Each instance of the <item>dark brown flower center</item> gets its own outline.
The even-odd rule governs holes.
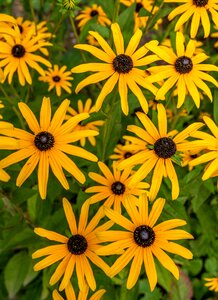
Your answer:
[[[91,17],[93,17],[99,14],[97,10],[92,10],[90,14]]]
[[[52,78],[54,82],[59,82],[61,80],[60,76],[56,76],[58,75],[52,77]]]
[[[114,194],[116,195],[120,195],[124,193],[125,191],[125,185],[122,183],[118,181],[115,182],[111,185],[111,189]]]
[[[132,156],[132,153],[130,152],[126,152],[124,155],[125,160],[126,159]]]
[[[22,45],[18,44],[14,46],[13,45],[12,51],[13,52],[11,52],[14,57],[19,58],[23,57],[24,56],[26,51],[25,50],[25,49]]]
[[[196,154],[194,154],[189,156],[193,159],[194,159],[198,157],[198,155]]]
[[[135,12],[138,13],[143,6],[141,3],[137,3],[136,5]]]
[[[69,238],[68,242],[67,243],[68,250],[73,254],[75,255],[79,255],[83,254],[86,250],[88,246],[87,240],[86,240],[84,236],[77,234]]]
[[[154,243],[155,238],[155,234],[152,228],[146,225],[141,225],[136,228],[133,235],[134,237],[134,239],[137,245],[141,247],[148,247],[152,244]]]
[[[128,73],[132,70],[133,66],[133,62],[130,56],[123,54],[119,54],[121,55],[116,56],[113,61],[113,67],[116,72],[121,73]]]
[[[208,0],[193,0],[193,4],[194,4],[199,7],[203,7],[207,5],[208,4]]]
[[[163,138],[161,138],[156,141],[154,145],[154,150],[157,155],[161,158],[162,158],[166,159],[171,157],[172,156],[176,153],[176,145],[172,139],[167,137]]]
[[[34,142],[35,146],[41,151],[45,151],[51,149],[54,145],[54,138],[52,134],[48,132],[44,131],[39,133],[35,136]]]
[[[192,70],[193,66],[192,60],[188,57],[184,56],[179,57],[176,61],[175,64],[176,71],[180,73],[181,74],[189,73]]]

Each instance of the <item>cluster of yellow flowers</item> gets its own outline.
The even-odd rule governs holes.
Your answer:
[[[52,116],[51,98],[43,97],[39,121],[26,103],[19,102],[18,107],[31,132],[13,126],[6,122],[0,121],[0,149],[13,150],[13,153],[0,160],[0,181],[7,181],[11,178],[4,169],[27,158],[16,180],[16,184],[19,188],[38,167],[38,192],[42,199],[46,199],[50,168],[65,190],[70,188],[63,168],[82,185],[86,182],[86,176],[68,155],[82,158],[97,163],[101,173],[89,172],[88,177],[98,184],[86,188],[85,192],[94,194],[85,201],[81,209],[78,225],[72,207],[67,198],[63,198],[63,208],[70,231],[70,237],[42,228],[35,228],[35,233],[40,236],[59,243],[36,251],[31,255],[34,259],[47,256],[34,265],[34,270],[38,271],[60,261],[50,280],[50,285],[59,284],[59,291],[65,291],[66,299],[77,299],[71,281],[75,269],[81,297],[86,298],[90,289],[95,292],[96,286],[95,278],[89,260],[103,271],[108,277],[113,277],[132,261],[126,285],[129,290],[137,283],[143,263],[152,292],[157,284],[157,274],[154,257],[178,279],[180,269],[165,251],[190,259],[194,255],[186,248],[172,241],[183,239],[193,239],[192,235],[176,227],[185,226],[186,221],[179,219],[172,219],[156,224],[164,207],[165,199],[157,197],[163,178],[168,177],[172,187],[171,192],[173,201],[179,197],[180,190],[175,165],[192,167],[207,162],[202,179],[218,176],[218,127],[210,117],[204,115],[203,122],[194,122],[181,131],[168,131],[167,110],[158,100],[165,100],[168,91],[178,94],[177,109],[183,105],[188,95],[192,98],[197,108],[200,108],[202,94],[213,100],[211,90],[205,82],[209,82],[218,88],[218,82],[208,71],[218,71],[218,67],[212,64],[203,63],[208,57],[203,51],[199,51],[198,42],[192,39],[186,39],[180,28],[193,15],[190,34],[192,38],[196,38],[200,20],[204,30],[204,38],[210,35],[210,24],[207,11],[211,13],[214,22],[218,27],[217,1],[208,0],[180,1],[184,3],[169,14],[169,20],[182,13],[175,27],[176,32],[175,51],[171,43],[161,44],[156,39],[143,43],[138,49],[143,33],[141,29],[149,25],[149,17],[137,15],[142,7],[153,15],[160,9],[152,1],[138,0],[120,0],[122,4],[128,6],[135,5],[135,19],[134,33],[126,47],[119,24],[111,21],[101,7],[96,4],[85,8],[76,18],[80,31],[93,16],[101,26],[111,26],[114,48],[97,31],[89,31],[89,37],[93,38],[92,44],[76,44],[74,48],[86,51],[101,61],[86,62],[74,67],[68,72],[66,66],[52,65],[50,61],[34,52],[40,51],[44,56],[48,56],[47,46],[51,46],[52,34],[48,32],[45,21],[37,24],[0,13],[0,68],[0,79],[2,84],[7,80],[10,85],[16,72],[20,85],[32,84],[32,78],[28,67],[36,70],[40,75],[39,80],[49,84],[49,91],[55,88],[57,96],[61,96],[62,87],[67,93],[72,94],[72,73],[95,72],[79,82],[75,89],[76,93],[88,85],[106,80],[93,106],[90,98],[84,103],[78,100],[78,111],[71,107],[68,99],[63,100]],[[118,144],[110,158],[113,162],[111,170],[105,162],[99,161],[96,155],[84,149],[87,139],[94,148],[96,144],[96,138],[99,134],[99,127],[105,125],[103,120],[89,120],[90,115],[100,110],[109,95],[117,86],[122,110],[125,116],[129,115],[132,108],[128,101],[129,90],[134,94],[140,103],[141,111],[136,112],[140,125],[128,125],[127,130],[135,135],[124,135],[122,144]],[[157,127],[147,115],[150,106],[146,97],[147,93],[151,93],[155,99],[155,108],[157,112]],[[89,210],[92,205],[99,202],[103,203],[88,223]],[[111,267],[99,256],[120,255]],[[100,299],[106,290],[99,290],[90,299]],[[63,299],[56,289],[53,292],[53,300]],[[205,123],[212,134],[201,131]],[[149,214],[149,200],[154,201]],[[39,62],[50,69],[44,71]],[[110,228],[115,225],[120,226],[120,230]],[[106,216],[108,220],[100,224]],[[79,141],[81,146],[73,144]],[[123,209],[129,217],[123,215]],[[160,18],[156,26],[161,24]],[[163,2],[176,2],[170,0]]]

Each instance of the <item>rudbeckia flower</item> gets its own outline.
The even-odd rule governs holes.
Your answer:
[[[154,6],[154,1],[152,0],[121,0],[120,2],[128,7],[136,3],[136,5],[134,15],[134,20],[135,24],[134,27],[134,31],[135,31],[139,28],[145,28],[149,19],[149,16],[139,17],[139,13],[142,8],[143,8],[149,12],[154,15],[154,14],[158,12],[159,8],[158,6]],[[162,21],[160,18],[154,26],[155,29],[158,29],[158,25],[163,22]]]
[[[207,286],[209,290],[213,291],[214,290],[216,292],[218,292],[218,278],[205,278],[204,280],[208,282],[204,284],[206,285],[204,286]]]
[[[48,42],[40,41],[40,34],[34,37],[32,35],[34,28],[32,28],[24,39],[20,36],[14,37],[4,34],[4,41],[0,41],[0,67],[4,67],[4,74],[5,80],[8,75],[8,83],[11,84],[14,73],[17,72],[19,81],[22,86],[24,86],[26,81],[30,84],[32,84],[32,79],[28,67],[29,66],[34,69],[42,75],[44,75],[44,71],[37,62],[39,62],[43,64],[48,67],[51,67],[51,63],[44,58],[33,53],[38,50],[42,47],[52,45]]]
[[[120,97],[122,110],[125,115],[128,115],[129,110],[128,101],[128,88],[133,92],[138,99],[143,110],[147,113],[148,109],[147,100],[138,85],[141,86],[155,94],[157,90],[157,88],[145,79],[145,72],[137,67],[145,66],[157,59],[156,55],[144,56],[147,54],[148,50],[143,46],[136,50],[137,46],[138,46],[142,35],[142,31],[138,29],[130,40],[125,52],[124,49],[124,41],[119,25],[116,23],[111,25],[111,26],[116,54],[114,52],[105,40],[96,32],[90,31],[89,33],[96,38],[103,50],[93,46],[84,44],[76,45],[73,47],[87,51],[99,59],[103,61],[103,63],[86,63],[73,68],[71,71],[74,73],[81,73],[91,71],[98,72],[87,77],[78,84],[75,91],[77,93],[85,86],[107,79],[96,101],[96,111],[99,111],[106,96],[111,93],[117,82]],[[152,44],[157,44],[155,40]]]
[[[110,159],[115,160],[119,163],[120,162],[130,157],[135,153],[138,151],[134,149],[134,150],[131,149],[133,145],[132,145],[130,141],[126,140],[124,140],[124,143],[118,143],[114,150],[114,154],[110,155]],[[145,143],[143,143],[144,145],[145,147]]]
[[[124,169],[131,166],[140,165],[139,169],[134,173],[129,184],[133,185],[142,180],[154,169],[151,182],[151,186],[149,194],[150,200],[154,200],[160,188],[163,177],[169,177],[172,185],[172,198],[173,200],[177,198],[179,194],[179,184],[176,172],[172,162],[180,163],[180,152],[193,149],[192,148],[191,144],[187,143],[185,148],[183,144],[189,136],[203,126],[203,123],[197,122],[190,125],[185,129],[176,135],[175,132],[167,132],[167,121],[166,110],[162,104],[157,104],[158,118],[158,130],[146,114],[139,112],[136,114],[145,129],[135,125],[129,125],[127,129],[137,135],[139,138],[147,143],[145,148],[120,163],[118,167]]]
[[[39,38],[39,42],[43,42],[51,38],[52,36],[52,35],[49,31],[48,33],[48,28],[46,25],[46,21],[43,21],[37,24],[36,23],[29,20],[24,20],[23,17],[20,17],[16,18],[16,25],[18,26],[20,34],[23,37],[21,38],[25,38],[28,33],[29,35],[29,31],[31,31],[32,37],[36,37],[37,35]],[[48,49],[42,46],[39,49],[39,51],[43,53],[44,55],[48,56],[49,54]]]
[[[212,20],[217,27],[218,25],[217,0],[164,0],[165,3],[177,3],[177,7],[167,16],[170,21],[174,19],[176,16],[181,15],[178,20],[175,26],[175,31],[179,30],[183,24],[186,24],[190,18],[192,18],[191,23],[191,27],[189,25],[191,38],[195,38],[197,34],[199,27],[201,21],[203,27],[204,33],[204,38],[208,37],[210,33],[210,24],[209,13],[211,14]],[[178,4],[182,3],[182,5]]]
[[[127,168],[122,172],[116,169],[118,163],[114,162],[113,165],[113,172],[111,172],[109,168],[102,162],[98,162],[99,167],[104,176],[103,176],[98,173],[91,172],[88,174],[91,179],[95,181],[100,185],[90,187],[85,190],[86,193],[96,193],[89,198],[90,203],[95,203],[104,200],[104,205],[109,207],[114,206],[114,210],[121,212],[121,204],[124,205],[124,201],[128,195],[132,195],[132,199],[137,203],[137,198],[135,197],[146,191],[145,189],[149,188],[149,184],[145,182],[138,182],[133,186],[129,187],[129,183],[131,180],[131,174],[132,168]]]
[[[218,127],[212,119],[206,116],[203,119],[205,123],[208,127],[212,133],[213,135],[204,132],[198,131],[192,136],[201,140],[192,141],[191,143],[193,151],[194,150],[202,150],[202,148],[207,150],[208,151],[204,154],[192,160],[189,164],[191,166],[195,166],[203,163],[208,162],[204,173],[202,177],[202,180],[206,180],[214,176],[214,172],[217,177],[218,167]]]
[[[47,82],[49,85],[48,91],[50,91],[54,88],[55,88],[57,96],[61,96],[61,89],[64,89],[67,93],[71,94],[72,93],[71,88],[72,84],[68,81],[73,80],[73,79],[70,71],[66,71],[67,67],[68,66],[63,66],[60,68],[59,69],[58,65],[54,65],[54,68],[51,68],[45,72],[44,76],[40,76],[39,79],[40,81]]]
[[[210,89],[204,81],[208,81],[212,83],[218,88],[218,82],[211,76],[203,71],[218,71],[218,67],[211,64],[203,64],[201,63],[209,57],[205,53],[194,54],[196,47],[196,42],[190,39],[185,50],[184,44],[185,40],[183,35],[181,32],[177,32],[176,37],[176,53],[168,48],[167,47],[159,46],[152,44],[147,44],[146,47],[157,55],[159,59],[165,61],[168,65],[154,66],[147,69],[153,74],[146,79],[151,82],[157,82],[164,79],[167,79],[158,91],[156,95],[156,100],[161,100],[169,90],[175,86],[178,88],[178,99],[177,108],[181,107],[185,100],[186,93],[189,93],[198,108],[200,107],[200,95],[198,88],[205,92],[205,93],[212,102],[212,95]]]
[[[96,4],[94,4],[90,7],[85,7],[85,9],[81,11],[77,17],[76,18],[77,21],[79,21],[78,26],[81,30],[85,25],[86,23],[95,17],[97,17],[97,21],[100,25],[104,26],[108,26],[112,23],[111,22],[104,11],[103,11],[102,7]]]
[[[40,236],[48,239],[52,241],[59,242],[60,244],[49,246],[38,250],[31,255],[33,259],[39,258],[43,256],[48,256],[34,265],[34,270],[37,271],[41,270],[61,260],[55,271],[50,279],[49,284],[53,285],[59,281],[63,275],[63,277],[59,287],[60,292],[66,288],[69,290],[69,284],[75,268],[78,281],[79,289],[85,292],[87,289],[87,283],[93,292],[96,288],[96,284],[95,279],[89,260],[103,270],[107,274],[109,270],[108,266],[94,251],[100,248],[100,241],[95,234],[99,231],[106,230],[111,227],[111,221],[107,222],[103,225],[97,227],[98,223],[104,215],[102,208],[101,207],[88,224],[89,201],[87,201],[82,205],[78,226],[77,225],[74,213],[70,202],[64,198],[63,201],[63,206],[67,222],[70,229],[70,236],[65,236],[56,232],[40,228],[35,228],[34,232]]]
[[[103,289],[99,290],[93,294],[89,299],[88,297],[87,299],[89,290],[88,285],[86,289],[86,290],[82,292],[80,291],[77,299],[73,286],[70,282],[65,289],[66,300],[88,300],[86,299],[93,300],[100,300],[103,295],[105,294],[106,290]],[[58,292],[57,290],[54,290],[52,294],[53,300],[65,300]]]
[[[0,149],[12,149],[10,150],[16,149],[18,145],[17,140],[12,138],[0,136]],[[3,167],[1,161],[0,162],[0,181],[2,181],[7,182],[10,178],[10,177],[3,169]],[[13,125],[7,122],[0,121],[0,135],[4,129],[13,129]]]
[[[70,107],[68,109],[68,113],[70,113],[66,115],[66,119],[70,119],[73,116],[75,116],[82,113],[87,113],[91,115],[91,114],[95,112],[95,108],[96,107],[92,106],[92,101],[89,97],[83,105],[83,102],[80,100],[78,100],[77,107],[78,105],[78,109],[76,111],[74,108]],[[80,122],[75,129],[78,130],[82,131],[85,130],[92,130],[99,131],[99,129],[98,127],[103,125],[104,123],[105,122],[101,120],[97,120],[89,122],[87,119],[84,125]],[[87,138],[91,144],[92,146],[96,146],[96,140],[94,136],[88,136]],[[84,147],[86,143],[86,137],[82,137],[80,140],[80,143],[82,147]]]
[[[146,195],[142,194],[139,199],[139,204],[138,208],[133,204],[130,197],[129,201],[126,201],[126,209],[131,220],[123,216],[119,213],[107,207],[104,208],[106,216],[111,220],[125,229],[125,231],[117,230],[110,230],[98,233],[97,235],[99,239],[105,242],[113,242],[110,244],[103,247],[96,251],[99,255],[110,255],[119,249],[124,249],[124,253],[117,259],[110,269],[109,276],[113,277],[121,271],[132,259],[132,262],[127,281],[127,289],[131,289],[136,283],[140,274],[142,264],[144,263],[145,270],[150,286],[151,291],[153,291],[157,283],[157,275],[154,258],[154,255],[162,265],[162,266],[171,272],[178,281],[179,277],[179,269],[171,258],[164,251],[182,256],[187,259],[192,259],[192,253],[184,247],[169,240],[192,239],[194,236],[183,230],[174,228],[185,225],[186,221],[179,219],[172,219],[162,222],[155,226],[158,219],[162,212],[165,203],[165,199],[160,198],[155,201],[152,207],[150,214],[148,212],[148,201]]]
[[[16,185],[20,187],[32,173],[38,164],[38,180],[39,192],[42,199],[46,199],[47,190],[47,186],[49,175],[49,165],[51,168],[53,173],[65,189],[69,189],[69,185],[63,172],[63,168],[69,172],[73,177],[81,183],[84,183],[86,179],[84,175],[76,165],[65,153],[90,160],[91,161],[97,161],[97,157],[91,153],[77,146],[71,145],[71,143],[78,141],[82,136],[96,135],[99,133],[93,130],[79,131],[74,130],[78,123],[90,116],[86,113],[78,115],[72,118],[63,124],[67,110],[71,101],[67,100],[64,100],[56,111],[52,119],[51,118],[51,106],[49,98],[44,97],[43,100],[40,112],[40,123],[39,123],[31,110],[25,103],[21,102],[18,104],[19,108],[29,127],[29,128],[33,133],[16,128],[12,130],[5,130],[1,133],[8,136],[15,137],[19,144],[18,151],[9,155],[1,161],[2,167],[6,167],[28,158],[29,158],[21,170],[17,178]]]
[[[13,17],[9,15],[0,13],[0,34],[8,34],[14,36],[18,36],[19,32],[18,30],[14,30],[12,27],[12,25],[16,26],[16,19]]]

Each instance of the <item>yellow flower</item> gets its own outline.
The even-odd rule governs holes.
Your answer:
[[[154,15],[155,14],[158,12],[159,8],[158,6],[154,6],[154,1],[152,0],[121,0],[120,2],[129,7],[135,3],[136,3],[136,6],[134,14],[134,22],[135,20],[134,31],[135,31],[139,28],[145,28],[149,19],[149,16],[139,17],[139,13],[142,8],[143,8],[149,12]],[[158,25],[162,23],[162,21],[160,18],[154,26],[155,29],[158,29]]]
[[[126,210],[131,219],[131,221],[119,213],[109,208],[105,207],[105,213],[108,218],[125,229],[127,231],[115,230],[99,232],[97,235],[101,241],[113,242],[110,244],[103,247],[96,251],[99,255],[110,255],[119,249],[125,249],[123,254],[117,259],[110,269],[109,276],[113,277],[117,274],[133,259],[130,269],[127,281],[127,289],[131,289],[136,283],[140,274],[142,263],[144,262],[145,271],[149,282],[151,291],[153,291],[157,283],[157,274],[153,255],[157,258],[164,268],[165,268],[171,272],[178,281],[179,277],[179,270],[174,262],[164,251],[182,256],[187,259],[192,259],[192,254],[188,249],[169,240],[192,239],[192,235],[185,231],[180,229],[174,229],[177,227],[185,225],[186,221],[179,219],[173,219],[162,222],[155,226],[154,226],[162,212],[165,203],[165,199],[160,198],[155,201],[152,207],[150,214],[148,212],[148,201],[146,195],[142,194],[139,199],[139,204],[138,208],[133,204],[130,197],[129,201],[126,201]]]
[[[199,131],[196,132],[193,136],[193,137],[201,139],[191,142],[192,149],[197,151],[198,150],[207,149],[206,153],[196,158],[190,162],[190,166],[194,166],[207,162],[209,162],[206,167],[205,171],[202,177],[202,180],[206,180],[209,178],[214,176],[215,172],[217,177],[218,165],[218,127],[212,119],[204,115],[203,119],[205,123],[208,127],[212,133],[213,135]]]
[[[88,43],[88,44],[99,47],[100,46],[98,42],[93,36],[89,34],[86,39]]]
[[[38,164],[38,178],[39,192],[42,199],[46,199],[47,190],[47,186],[49,175],[49,166],[51,167],[52,171],[65,189],[69,189],[69,185],[63,172],[63,168],[69,172],[73,176],[81,183],[84,183],[86,179],[84,175],[76,165],[65,153],[87,159],[91,161],[97,161],[97,157],[91,153],[77,146],[72,145],[70,144],[77,141],[83,136],[96,135],[99,133],[93,130],[79,131],[75,131],[74,129],[79,122],[89,117],[87,113],[81,114],[73,117],[62,125],[65,118],[66,112],[69,106],[70,102],[69,100],[64,100],[56,111],[52,119],[51,118],[51,106],[49,98],[44,97],[43,100],[40,113],[40,125],[38,122],[32,111],[30,109],[25,103],[20,102],[18,106],[30,129],[33,133],[28,132],[17,128],[13,130],[4,130],[3,134],[9,136],[17,138],[19,145],[19,150],[3,159],[1,162],[2,167],[6,167],[28,158],[29,158],[21,170],[17,178],[16,185],[20,187],[32,173]]]
[[[118,162],[120,162],[130,157],[135,153],[138,151],[134,149],[132,151],[132,148],[133,146],[131,142],[127,140],[124,140],[124,143],[118,143],[114,150],[114,154],[110,155],[110,159],[115,160]],[[145,146],[145,143],[143,143],[143,146]],[[135,145],[134,146],[135,148]]]
[[[68,119],[79,114],[83,113],[87,113],[91,115],[91,114],[95,112],[95,107],[93,106],[92,108],[92,101],[90,98],[86,100],[85,104],[80,100],[78,100],[78,109],[77,111],[71,107],[68,108],[69,115],[66,115],[66,119]],[[81,124],[81,122],[76,126],[75,130],[81,131],[86,130],[92,130],[99,131],[99,130],[98,126],[102,126],[104,123],[104,121],[100,120],[95,120],[97,121],[86,122],[86,124]],[[88,136],[87,139],[88,139],[92,146],[96,146],[96,140],[94,136]],[[86,143],[86,137],[83,137],[80,139],[80,143],[82,147],[84,147]]]
[[[135,197],[146,191],[145,189],[149,188],[149,184],[145,182],[137,182],[134,186],[130,187],[129,183],[131,180],[131,168],[126,168],[122,173],[116,168],[118,163],[114,162],[113,165],[113,174],[110,170],[103,162],[98,162],[99,167],[104,176],[100,175],[97,173],[91,172],[88,174],[91,179],[95,181],[100,185],[90,187],[86,189],[85,193],[96,193],[89,198],[90,203],[95,203],[100,201],[105,200],[104,205],[109,207],[114,206],[114,210],[121,212],[121,204],[124,205],[124,201],[128,195],[132,195],[133,200],[137,203],[137,198]]]
[[[39,43],[51,38],[52,36],[52,34],[48,32],[48,28],[46,25],[46,21],[43,21],[37,24],[34,23],[34,22],[27,20],[23,20],[23,17],[20,17],[16,18],[16,25],[17,25],[19,29],[20,34],[24,39],[31,31],[32,37],[36,37],[36,35],[39,39]],[[43,53],[44,55],[48,56],[49,54],[47,49],[41,46],[39,49],[39,51]]]
[[[47,72],[46,70],[44,76],[40,76],[39,79],[39,80],[50,83],[49,84],[48,92],[49,91],[51,91],[54,87],[56,90],[56,92],[57,96],[61,96],[61,88],[63,88],[66,92],[70,94],[72,93],[71,88],[72,84],[68,81],[73,80],[73,77],[69,76],[71,75],[71,72],[70,71],[66,71],[67,67],[68,66],[63,66],[59,69],[58,65],[54,65],[54,66],[53,70],[51,67]]]
[[[0,136],[0,149],[10,149],[12,150],[17,148],[18,144],[16,140],[12,138]],[[7,182],[10,178],[10,177],[3,169],[3,167],[1,161],[0,162],[0,181],[2,181]],[[7,122],[0,121],[0,134],[6,129],[13,129],[13,125]]]
[[[80,29],[82,29],[86,23],[92,19],[92,18],[97,17],[97,21],[100,25],[105,26],[110,25],[111,23],[106,14],[103,10],[102,7],[96,4],[94,4],[90,7],[85,7],[85,9],[81,11],[77,17],[76,18],[77,21],[79,21],[78,25]]]
[[[65,289],[66,300],[77,300],[75,299],[82,300],[87,300],[89,290],[88,285],[86,289],[86,290],[82,292],[80,291],[77,299],[75,292],[71,283],[69,283]],[[89,299],[90,300],[100,300],[103,295],[105,294],[106,290],[102,289],[94,293]],[[64,300],[64,298],[59,294],[57,290],[54,290],[52,296],[53,296],[53,300]]]
[[[96,290],[96,284],[93,272],[88,259],[93,263],[100,268],[107,274],[109,270],[108,265],[99,257],[95,253],[96,250],[100,248],[100,241],[95,234],[100,230],[106,230],[111,227],[111,222],[108,222],[103,225],[96,227],[101,219],[104,215],[102,207],[101,207],[88,224],[89,201],[87,201],[82,205],[78,226],[77,225],[74,213],[70,203],[65,197],[63,200],[63,206],[67,222],[69,226],[71,235],[70,237],[64,236],[61,234],[41,228],[34,228],[35,233],[50,240],[62,243],[55,245],[49,246],[36,251],[32,255],[33,259],[44,256],[48,256],[35,264],[34,268],[35,272],[41,270],[61,260],[55,271],[50,279],[49,284],[53,285],[59,281],[62,276],[63,276],[59,289],[61,291],[67,288],[69,292],[69,284],[75,268],[79,287],[81,291],[87,291],[87,283],[91,290]]]
[[[165,3],[173,3],[173,2],[177,3],[177,7],[169,14],[168,18],[170,21],[176,17],[176,16],[181,15],[177,22],[175,26],[175,31],[178,31],[181,27],[184,24],[192,17],[191,25],[190,28],[190,32],[191,38],[195,38],[197,34],[199,27],[201,21],[203,27],[204,33],[204,38],[208,37],[210,33],[210,22],[208,14],[210,12],[212,19],[216,26],[218,26],[217,2],[217,0],[164,0]],[[182,6],[178,4],[183,3]]]
[[[168,65],[156,66],[148,68],[148,72],[155,73],[146,79],[151,82],[157,82],[164,79],[167,79],[158,91],[156,95],[157,100],[163,99],[166,93],[175,85],[178,89],[178,99],[177,108],[181,107],[185,100],[186,95],[188,92],[199,109],[200,104],[200,95],[198,88],[204,91],[212,102],[212,95],[210,89],[204,81],[212,82],[218,88],[218,82],[211,76],[203,71],[218,71],[218,67],[210,64],[203,64],[201,63],[209,57],[205,53],[194,54],[196,47],[195,41],[191,40],[188,42],[186,50],[184,46],[184,37],[181,32],[177,32],[176,37],[176,54],[170,49],[166,47],[149,44],[146,45],[147,48],[159,56],[159,60],[164,60]]]
[[[208,282],[204,285],[207,286],[209,290],[215,290],[213,291],[218,292],[218,278],[207,278],[203,279],[207,281]]]
[[[192,150],[188,151],[184,151],[181,155],[182,159],[182,164],[181,164],[183,167],[188,166],[189,171],[191,171],[193,168],[194,167],[190,165],[190,162],[194,159],[198,157],[199,157],[199,152],[202,151],[198,149],[194,151]]]
[[[0,13],[0,35],[4,34],[8,34],[13,36],[17,36],[19,33],[19,31],[17,27],[15,31],[12,27],[12,25],[16,26],[16,19],[13,17],[9,15]]]
[[[90,45],[82,44],[76,45],[75,48],[81,49],[89,52],[105,63],[86,63],[73,68],[71,71],[75,73],[79,73],[91,71],[98,72],[87,77],[78,84],[75,91],[77,93],[84,87],[90,84],[98,82],[107,79],[96,101],[96,112],[100,109],[106,96],[111,93],[117,82],[120,97],[122,110],[126,116],[129,112],[128,99],[128,88],[133,92],[138,99],[143,110],[147,113],[148,109],[147,101],[144,95],[138,85],[139,85],[149,90],[155,94],[157,90],[157,88],[146,80],[144,71],[138,68],[138,67],[147,65],[157,59],[156,55],[144,56],[147,54],[148,50],[143,46],[136,50],[142,35],[142,31],[138,29],[130,40],[125,52],[124,49],[124,41],[119,25],[116,23],[111,25],[114,43],[117,55],[114,52],[105,40],[96,32],[90,31],[89,33],[96,38],[103,50],[103,51],[96,47]],[[156,44],[155,40],[152,44]]]
[[[119,164],[119,168],[122,169],[140,164],[140,168],[133,174],[130,184],[131,186],[142,180],[154,169],[149,194],[150,200],[154,200],[160,188],[163,177],[169,177],[172,185],[172,200],[176,199],[179,195],[179,182],[172,162],[180,163],[181,156],[178,154],[181,152],[192,149],[191,143],[188,150],[189,141],[185,149],[183,146],[184,141],[194,132],[198,129],[203,126],[203,123],[197,122],[190,125],[184,130],[175,135],[175,131],[167,132],[167,123],[166,110],[162,104],[157,104],[158,118],[158,130],[156,127],[148,117],[147,115],[140,112],[136,113],[144,128],[144,129],[135,125],[129,125],[127,129],[131,132],[135,133],[140,139],[147,143],[147,146],[143,149],[129,158],[123,161]]]
[[[26,80],[30,84],[32,84],[32,79],[28,67],[29,66],[34,69],[42,75],[44,75],[44,71],[37,62],[40,62],[48,67],[52,67],[49,61],[42,57],[33,53],[34,52],[44,46],[48,46],[52,44],[47,42],[39,41],[40,37],[40,34],[35,37],[32,36],[32,32],[35,28],[32,28],[27,36],[23,39],[20,35],[17,37],[12,37],[8,35],[4,35],[4,41],[0,41],[0,67],[4,67],[4,74],[5,80],[8,75],[8,83],[11,84],[14,73],[17,71],[20,84],[24,86]]]

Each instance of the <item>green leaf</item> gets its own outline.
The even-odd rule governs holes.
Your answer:
[[[109,38],[110,34],[110,31],[107,27],[103,26],[99,25],[101,24],[91,24],[90,29],[93,31],[97,31],[100,35],[106,39]]]
[[[211,276],[212,277],[217,277],[218,271],[218,260],[214,257],[210,257],[212,258],[208,258],[205,263],[205,267],[209,274],[210,272]]]
[[[123,32],[124,29],[126,31],[124,32],[128,32],[132,33],[134,26],[134,22],[133,24],[134,17],[135,5],[132,5],[126,9],[120,14],[118,18],[118,22]]]
[[[139,17],[151,16],[152,15],[150,11],[146,10],[145,8],[141,8],[138,14],[138,18]]]
[[[28,261],[30,261],[30,257],[28,255],[25,251],[18,252],[20,253],[14,255],[9,261],[6,266],[4,273],[5,285],[9,295],[9,298],[13,298],[20,289],[22,287],[23,283],[28,271],[29,267]]]
[[[208,198],[211,195],[208,193],[208,189],[205,188],[204,184],[200,184],[198,190],[197,194],[195,194],[195,196],[192,201],[193,208],[194,212],[198,212],[197,211],[204,203]]]
[[[169,300],[191,300],[193,295],[193,291],[191,282],[188,276],[180,269],[180,277],[178,281],[174,281],[170,289],[169,294]]]
[[[170,272],[163,267],[159,262],[157,259],[155,263],[158,277],[158,281],[159,285],[163,287],[165,290],[169,292],[171,288],[172,282],[173,281],[175,280]]]
[[[185,267],[186,265],[191,274],[196,275],[201,271],[203,264],[202,260],[200,259],[192,259],[194,260],[187,261],[185,265]]]
[[[204,203],[206,204],[201,205],[201,206],[197,211],[196,213],[203,232],[207,237],[207,238],[212,240],[215,238],[213,237],[217,235],[217,222],[215,213],[208,204]]]

